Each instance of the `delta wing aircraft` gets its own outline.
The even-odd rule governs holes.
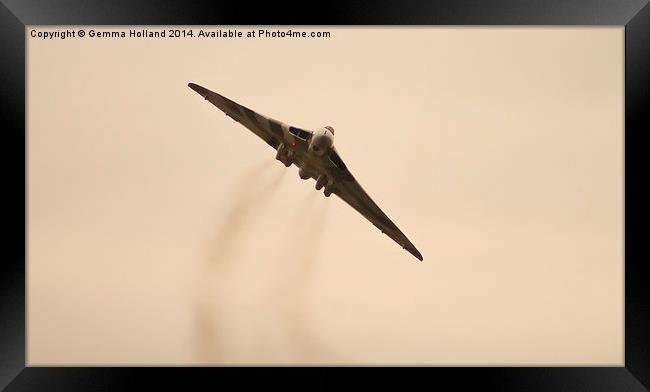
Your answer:
[[[247,128],[276,150],[276,159],[288,167],[294,164],[299,168],[299,177],[304,180],[316,179],[315,189],[319,190],[324,188],[324,194],[327,198],[333,193],[360,213],[374,225],[414,256],[422,262],[423,258],[419,251],[368,195],[356,180],[344,163],[334,146],[334,130],[330,125],[312,131],[289,125],[258,113],[219,94],[193,83],[189,83],[188,86],[231,118]]]

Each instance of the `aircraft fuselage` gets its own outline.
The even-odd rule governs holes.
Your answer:
[[[326,196],[330,196],[334,180],[334,174],[329,169],[330,165],[325,161],[330,159],[329,154],[334,144],[334,131],[332,127],[328,126],[310,133],[294,127],[289,127],[288,131],[288,135],[278,148],[276,158],[282,162],[288,167],[294,164],[299,168],[299,177],[304,180],[312,178],[316,180],[316,189],[326,188],[324,192]],[[306,149],[304,145],[296,142],[295,138],[300,138],[308,142]]]

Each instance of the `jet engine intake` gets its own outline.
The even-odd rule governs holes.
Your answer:
[[[315,189],[318,190],[322,189],[327,183],[328,181],[326,176],[322,175],[318,177],[318,178],[315,185]]]
[[[276,159],[280,161],[287,167],[292,166],[290,165],[294,162],[291,156],[292,151],[288,151],[284,143],[281,143],[278,148],[277,150]]]
[[[310,178],[311,176],[302,168],[300,168],[298,173],[300,178],[304,180],[306,180]]]

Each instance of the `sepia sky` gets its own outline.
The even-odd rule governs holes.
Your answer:
[[[623,365],[623,28],[380,28],[321,27],[295,30],[332,32],[330,38],[43,39],[29,37],[30,30],[49,31],[66,28],[27,27],[28,364],[416,364],[449,365]],[[273,118],[308,129],[330,125],[336,129],[336,148],[361,185],[425,256],[420,263],[337,197],[325,198],[312,181],[299,180],[296,167],[284,168],[268,145],[187,88],[187,82],[195,82]],[[99,31],[119,31],[120,27],[100,27]]]

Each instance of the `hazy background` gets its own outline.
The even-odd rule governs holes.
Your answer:
[[[224,364],[330,363],[351,364],[623,364],[623,28],[321,28],[309,29],[332,32],[329,39],[28,39],[28,364]],[[337,148],[359,182],[422,252],[424,263],[415,259],[334,195],[327,200],[311,181],[300,181],[295,167],[285,169],[269,146],[186,87],[191,80],[265,114],[300,127],[335,126]]]

